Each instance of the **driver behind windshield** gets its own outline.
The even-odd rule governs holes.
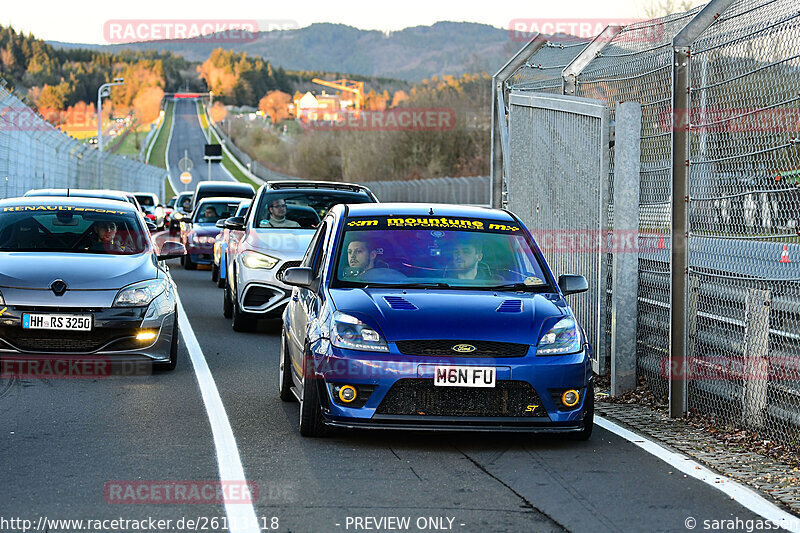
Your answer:
[[[450,250],[450,260],[444,272],[444,277],[471,280],[485,280],[492,279],[492,275],[487,265],[482,262],[483,258],[482,246],[478,238],[468,239],[462,239],[454,244]]]
[[[92,232],[89,245],[84,249],[91,251],[97,251],[120,252],[124,250],[124,246],[117,237],[117,224],[113,221],[98,221],[92,227]]]
[[[285,228],[297,228],[301,227],[299,223],[295,221],[286,218],[287,206],[285,199],[274,199],[268,203],[268,218],[261,221],[260,226],[262,227]]]

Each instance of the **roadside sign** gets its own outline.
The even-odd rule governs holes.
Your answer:
[[[193,161],[187,157],[185,157],[179,160],[178,166],[182,173],[183,172],[188,172],[192,170],[193,168]]]
[[[180,174],[180,181],[184,184],[188,184],[190,183],[192,179],[192,175],[188,172],[184,172]]]

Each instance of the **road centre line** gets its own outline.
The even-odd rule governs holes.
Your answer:
[[[746,508],[768,520],[779,524],[783,528],[794,533],[800,533],[800,518],[785,511],[750,488],[713,471],[683,454],[671,451],[657,443],[627,429],[605,418],[596,416],[594,420],[596,425],[623,438],[682,472],[707,484],[716,489],[721,491]]]
[[[247,483],[235,438],[215,381],[176,290],[180,331],[187,347],[208,416],[213,436],[221,482]],[[253,503],[229,503],[229,491],[223,491],[224,505],[228,519],[228,530],[232,533],[261,533],[257,519]]]

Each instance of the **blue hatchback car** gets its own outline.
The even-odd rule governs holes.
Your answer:
[[[286,269],[282,280],[295,288],[285,312],[280,361],[280,397],[285,401],[300,401],[300,433],[305,436],[324,436],[331,427],[448,430],[537,431],[566,433],[587,440],[593,428],[593,376],[590,363],[591,349],[564,296],[588,290],[583,276],[563,275],[556,281],[531,235],[519,219],[509,211],[452,205],[384,204],[337,205],[324,217],[299,267]]]

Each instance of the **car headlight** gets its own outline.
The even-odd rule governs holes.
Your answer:
[[[155,298],[166,290],[167,286],[166,280],[160,279],[156,279],[135,283],[121,289],[116,296],[112,307],[136,307],[149,305]]]
[[[577,323],[573,318],[568,317],[562,319],[553,326],[539,341],[537,348],[537,355],[557,355],[575,353],[582,350],[581,335]]]
[[[274,268],[279,261],[279,259],[265,254],[248,250],[242,253],[242,262],[247,268],[256,269],[264,269],[268,270]]]
[[[365,324],[357,318],[336,310],[332,318],[332,329],[330,337],[333,346],[340,348],[359,350],[389,352],[388,345],[379,332]]]
[[[179,212],[174,212],[172,216],[173,219],[177,221],[181,220],[183,217],[183,215]]]

